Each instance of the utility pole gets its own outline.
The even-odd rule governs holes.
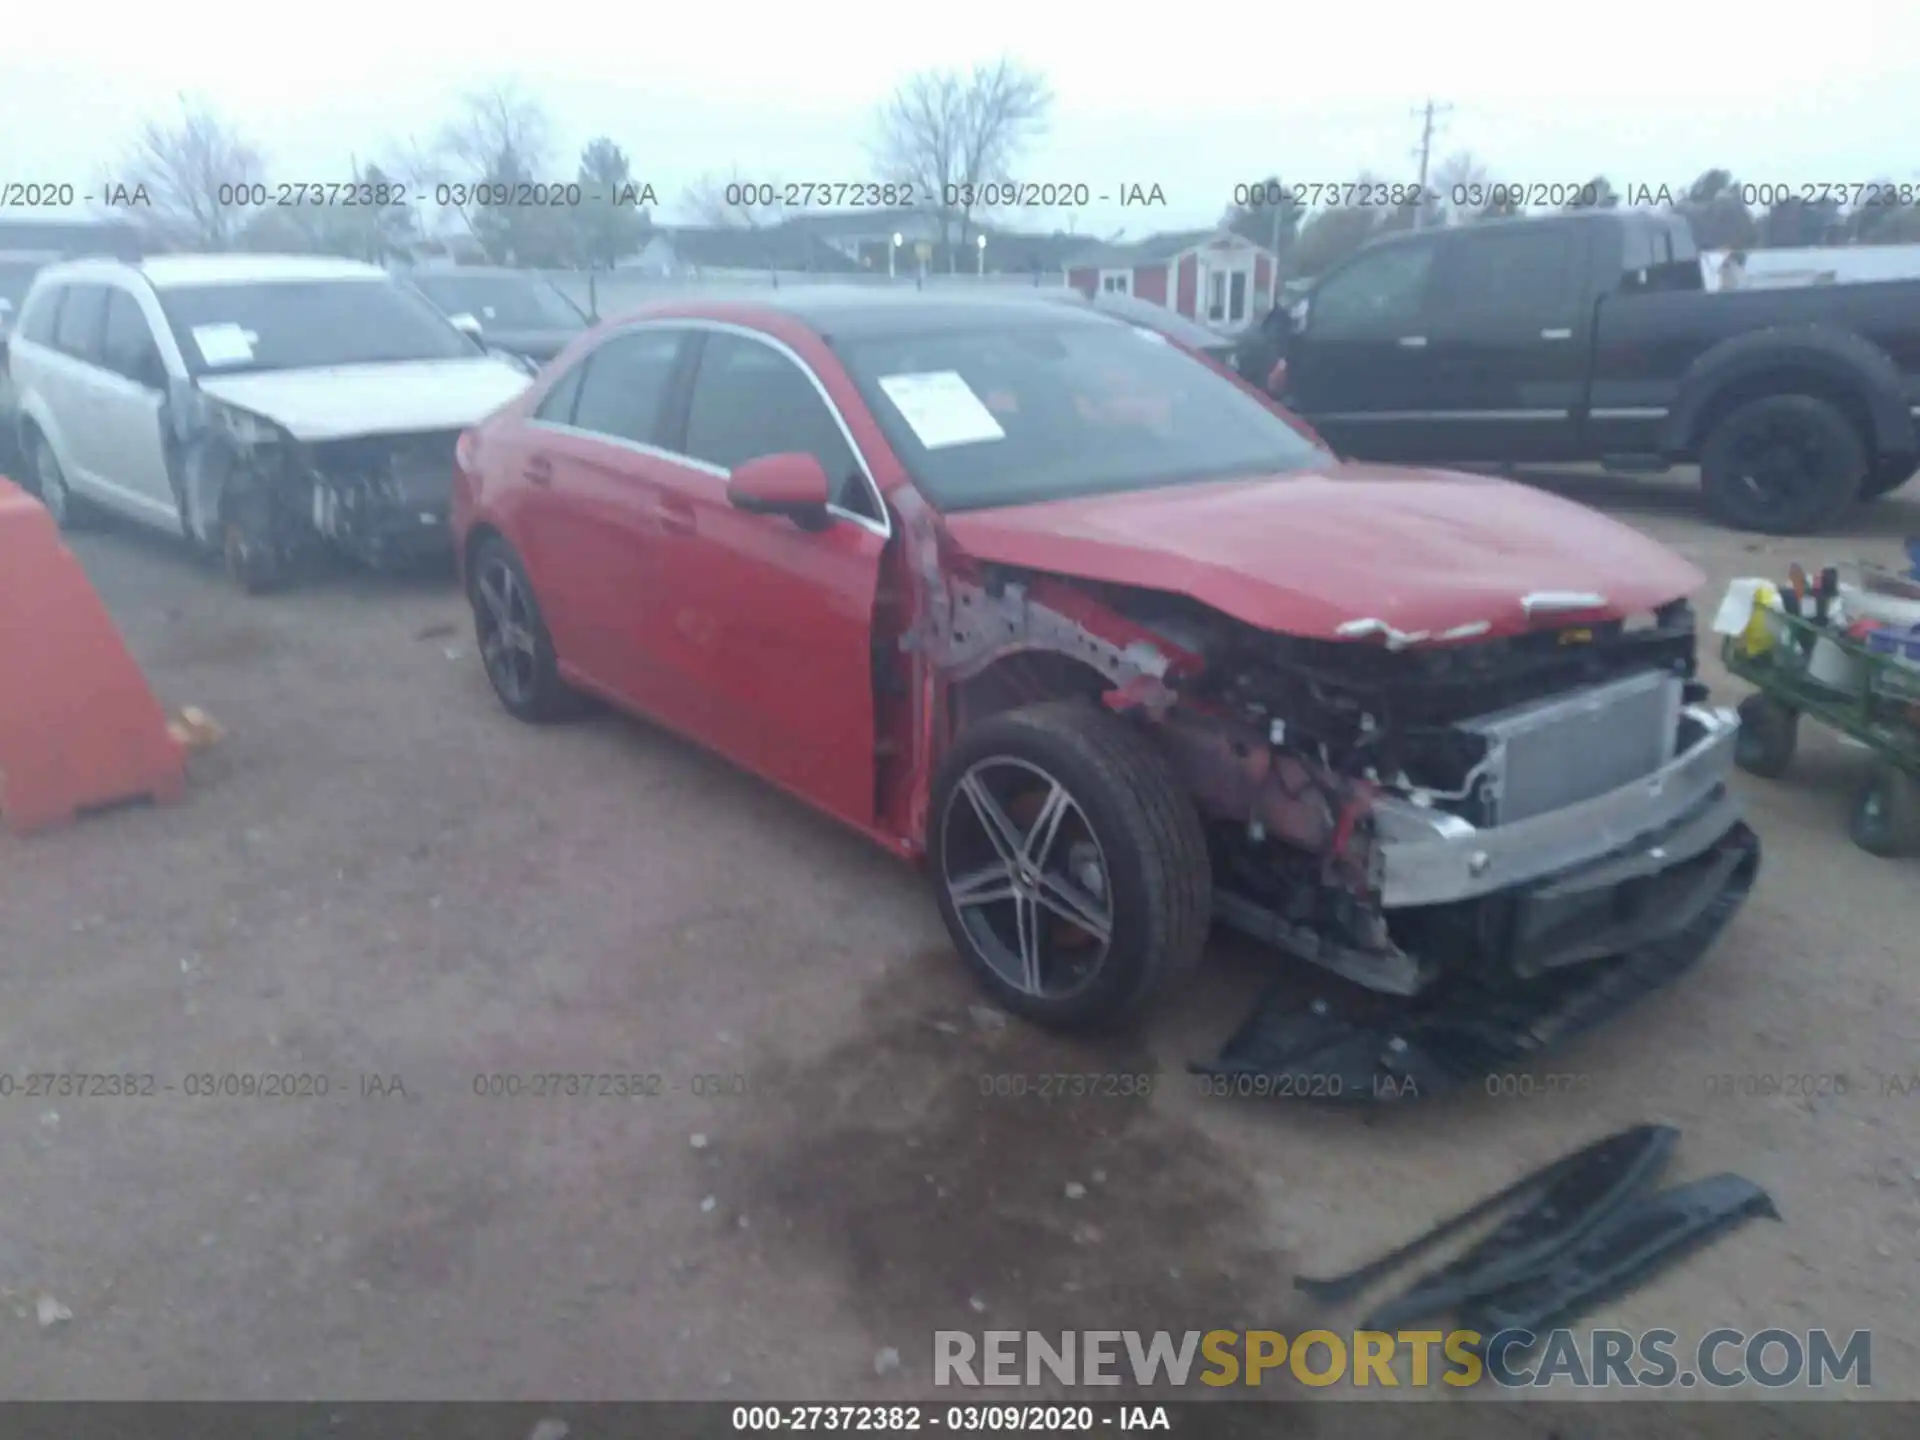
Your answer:
[[[1451,105],[1439,104],[1429,98],[1422,108],[1411,113],[1422,122],[1420,145],[1412,152],[1418,163],[1418,188],[1421,199],[1416,216],[1416,226],[1424,224],[1427,211],[1427,185],[1437,121],[1442,121],[1452,109]]]

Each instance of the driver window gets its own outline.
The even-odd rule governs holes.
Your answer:
[[[1392,339],[1416,333],[1422,318],[1427,285],[1434,258],[1433,243],[1391,244],[1361,257],[1322,284],[1312,295],[1309,325],[1313,339]]]
[[[879,519],[860,466],[830,408],[809,379],[791,360],[771,347],[736,335],[716,332],[706,336],[688,409],[686,451],[695,458],[730,471],[752,459],[783,453],[811,453],[819,459],[834,489],[836,507],[870,519]]]

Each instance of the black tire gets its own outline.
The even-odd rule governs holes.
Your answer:
[[[1812,534],[1839,517],[1861,497],[1868,464],[1867,444],[1848,417],[1827,401],[1808,395],[1782,394],[1749,401],[1721,419],[1708,436],[1701,455],[1701,483],[1707,507],[1717,520],[1733,528],[1782,535]]]
[[[85,529],[93,516],[91,505],[71,490],[51,446],[44,436],[36,434],[33,440],[33,455],[36,493],[58,527],[65,532]]]
[[[1898,457],[1881,457],[1873,462],[1863,483],[1861,495],[1862,500],[1872,500],[1897,491],[1916,473],[1916,462],[1913,456]]]
[[[536,724],[569,718],[584,709],[584,698],[561,680],[557,668],[557,654],[530,581],[516,553],[506,540],[496,535],[485,538],[474,549],[468,567],[468,599],[474,615],[476,641],[488,679],[504,708],[517,719]],[[510,623],[503,633],[500,620],[503,614]],[[517,643],[514,632],[522,632],[525,644]]]
[[[1212,873],[1199,814],[1163,755],[1129,723],[1084,700],[1041,703],[996,715],[962,732],[934,782],[929,825],[929,861],[941,915],[957,948],[988,992],[1006,1009],[1051,1029],[1080,1029],[1112,1025],[1136,1013],[1199,962],[1211,923]],[[986,851],[986,827],[974,794],[1003,774],[1017,777],[1029,771],[1062,789],[1073,810],[1037,848],[1039,874],[1020,866],[1030,897],[1052,889],[1045,909],[1014,896],[974,901],[963,918],[952,880],[991,870],[1005,858],[999,844]],[[1013,982],[1002,969],[1021,962],[996,936],[1031,913],[1036,976],[1042,949],[1053,953],[1048,963],[1073,981],[1046,994]],[[1073,965],[1071,958],[1098,936],[1062,916],[1056,885],[1062,879],[1104,905],[1108,933],[1097,957]],[[1027,835],[1029,852],[1043,824],[1037,817]],[[1006,800],[1002,813],[1012,815],[1017,794]],[[1104,894],[1097,894],[1090,873],[1097,873]],[[1070,824],[1076,838],[1060,846]],[[1047,878],[1055,858],[1063,872]],[[1076,861],[1089,842],[1094,852]]]
[[[221,556],[227,576],[239,590],[251,596],[269,593],[285,583],[288,559],[276,529],[269,499],[255,491],[229,494],[223,501],[221,513]]]
[[[1920,853],[1920,781],[1890,762],[1878,761],[1858,793],[1849,825],[1850,836],[1859,848],[1884,858],[1898,858]]]
[[[1735,762],[1743,771],[1762,778],[1777,779],[1788,770],[1797,748],[1799,713],[1766,694],[1753,694],[1742,701],[1738,708],[1740,727],[1736,740]]]

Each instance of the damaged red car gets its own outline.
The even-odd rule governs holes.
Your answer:
[[[1040,1024],[1074,1026],[1120,1020],[1188,972],[1218,922],[1351,983],[1313,1004],[1266,1001],[1212,1065],[1332,1096],[1449,1083],[1511,1065],[1675,977],[1707,950],[1751,887],[1760,850],[1727,785],[1738,722],[1695,679],[1694,568],[1649,538],[1578,505],[1494,479],[1343,463],[1250,388],[1161,337],[1092,311],[999,299],[804,287],[750,301],[665,303],[593,329],[458,447],[454,527],[484,667],[503,706],[529,722],[561,716],[592,695],[680,730],[926,868],[957,950],[999,1002]]]

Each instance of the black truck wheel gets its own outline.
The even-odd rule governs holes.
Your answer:
[[[1899,767],[1884,761],[1877,762],[1858,794],[1848,828],[1855,845],[1873,854],[1891,859],[1920,853],[1920,782]]]
[[[965,961],[991,995],[1009,1010],[1044,1026],[1066,1029],[1112,1024],[1132,1014],[1199,961],[1211,923],[1212,877],[1205,836],[1197,811],[1164,757],[1128,723],[1085,701],[1061,701],[1004,712],[962,732],[935,781],[930,815],[929,860],[942,918]]]
[[[1875,499],[1900,489],[1916,473],[1916,462],[1912,456],[1882,457],[1874,461],[1869,469],[1863,484],[1861,498],[1865,500]]]
[[[1735,762],[1746,772],[1762,778],[1775,779],[1786,773],[1797,748],[1798,713],[1765,694],[1753,694],[1742,701],[1738,708],[1740,728],[1736,738]]]
[[[1700,463],[1704,499],[1715,518],[1731,527],[1771,534],[1810,534],[1839,517],[1861,496],[1868,463],[1866,442],[1846,415],[1829,402],[1806,394],[1769,395],[1743,404],[1719,421],[1705,440]]]

